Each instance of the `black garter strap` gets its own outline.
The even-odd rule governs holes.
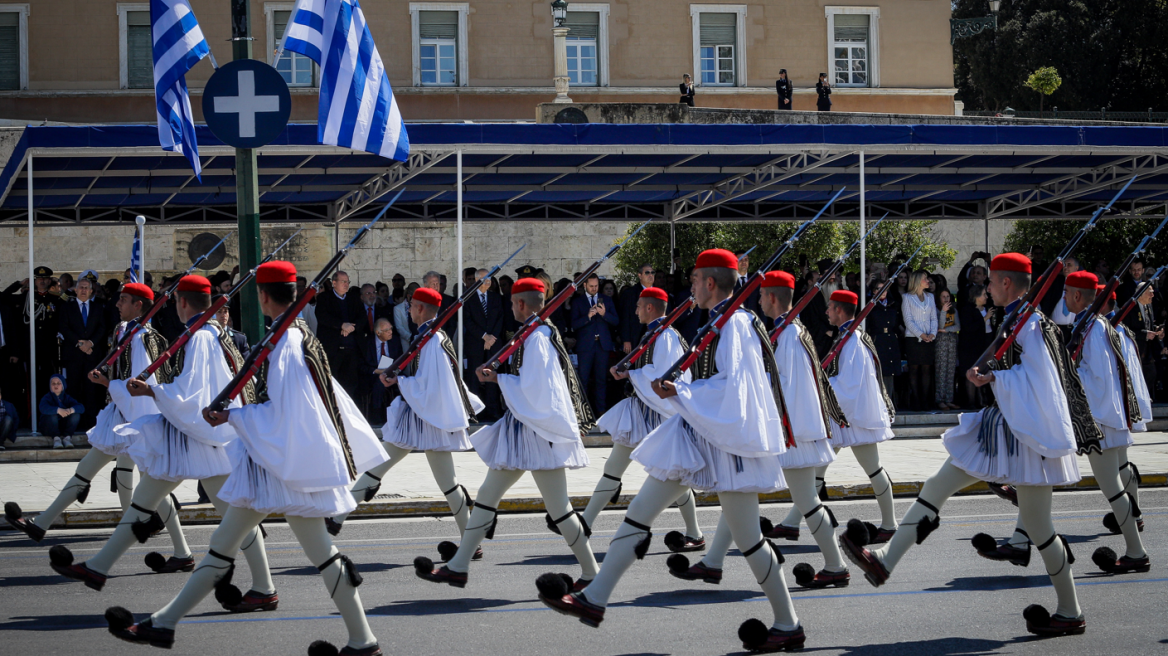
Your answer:
[[[131,501],[130,507],[143,513],[150,515],[155,514],[155,512],[142,507]]]
[[[748,558],[764,546],[768,542],[764,537],[761,541],[746,551],[742,555],[747,558]]]
[[[484,537],[487,539],[493,539],[498,520],[498,513],[497,509],[480,503],[474,503],[474,507],[485,509],[493,514],[493,518]],[[467,531],[483,528],[483,525],[472,527],[467,527]]]
[[[605,478],[619,482],[621,482],[622,478],[612,476],[606,473],[604,473],[601,477]]]
[[[83,483],[76,499],[78,503],[85,503],[91,487],[91,481],[80,475],[75,473],[73,476],[83,482]],[[69,485],[65,488],[68,489]]]
[[[885,470],[882,466],[876,470],[876,471],[872,473],[867,475],[870,479],[873,478]]]
[[[375,475],[370,472],[365,472],[364,476],[365,475],[375,480],[376,481],[381,482],[382,480],[383,479]]]
[[[129,472],[132,474],[134,468],[121,468],[115,466],[112,471],[110,489],[111,493],[118,493],[118,481],[117,479],[119,471]]]
[[[213,549],[208,548],[208,556],[213,556],[219,559],[229,563],[233,564],[235,559],[230,557],[225,556],[217,552]]]
[[[560,518],[552,520],[552,524],[557,526],[563,522],[574,516],[580,517],[580,533],[589,538],[591,537],[591,529],[583,517],[578,511],[573,510]],[[576,540],[569,544],[569,547],[573,547],[580,537],[580,534],[578,533]]]
[[[651,531],[651,527],[640,523],[627,517],[622,521],[642,531]]]
[[[935,514],[939,515],[939,509],[932,504],[923,499],[919,497],[916,500],[916,502],[921,504],[927,508],[927,509],[932,510]]]
[[[819,511],[820,509],[824,508],[823,504],[821,503],[808,512],[803,515],[804,519],[809,519],[813,515]]]
[[[340,560],[344,571],[347,575],[351,585],[355,588],[360,586],[363,581],[363,578],[358,571],[356,566],[350,558],[339,552],[329,558],[323,563],[317,567],[318,571],[323,574],[324,570],[336,561]],[[329,596],[332,597],[335,593],[340,581],[339,576],[337,582]]]
[[[1061,573],[1066,566],[1074,564],[1075,559],[1068,542],[1065,537],[1055,532],[1050,538],[1041,545],[1036,547],[1040,552],[1052,545],[1057,537],[1060,540],[1065,550],[1065,561],[1058,571],[1051,573],[1048,570],[1048,575],[1053,577]]]
[[[652,539],[651,527],[632,520],[626,516],[623,521],[646,534],[634,547],[634,554],[637,560],[642,560],[647,552]],[[637,534],[631,534],[613,538],[609,545],[619,540],[631,537]]]
[[[469,508],[473,507],[473,500],[471,500],[470,496],[464,485],[456,483],[453,487],[448,490],[443,492],[443,496],[447,497],[454,492],[461,488],[463,495],[463,505]],[[462,510],[461,506],[461,508],[451,511],[456,514]]]
[[[776,557],[777,561],[781,565],[786,561],[779,549],[769,540],[764,537],[761,541],[743,553],[744,558],[748,558],[759,550],[765,545],[769,546],[771,551]],[[759,585],[763,584],[768,580],[773,568],[774,563],[772,560],[768,566],[768,570],[761,581],[758,581]]]

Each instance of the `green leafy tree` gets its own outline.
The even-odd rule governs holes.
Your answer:
[[[758,246],[751,256],[752,269],[758,266],[795,232],[801,223],[786,221],[766,223],[681,223],[676,226],[676,246],[680,250],[678,270],[691,266],[700,252],[709,248],[722,248],[739,252]],[[866,247],[868,262],[889,262],[897,255],[908,256],[919,246],[924,246],[913,264],[918,266],[927,258],[936,258],[943,267],[951,266],[957,253],[932,235],[933,221],[913,221],[885,221],[868,240]],[[858,222],[821,223],[811,227],[796,244],[780,265],[783,269],[792,270],[804,259],[811,264],[822,258],[837,257],[860,236]],[[668,270],[670,265],[669,225],[650,224],[634,239],[620,250],[615,257],[618,284],[631,284],[640,265],[648,263],[659,269]],[[859,255],[850,258],[844,269],[849,272],[859,271]]]
[[[1096,226],[1080,243],[1074,254],[1087,271],[1095,272],[1096,262],[1105,261],[1114,276],[1122,272],[1113,269],[1119,267],[1144,236],[1154,230],[1163,217],[1143,219],[1122,218],[1116,219],[1101,219]],[[1027,253],[1033,245],[1041,245],[1048,262],[1055,257],[1084,225],[1085,220],[1067,220],[1035,221],[1018,221],[1006,238],[1005,246],[1008,251]],[[1159,255],[1168,244],[1168,236],[1163,231],[1146,251],[1145,255],[1155,266]]]
[[[1053,94],[1062,85],[1062,80],[1058,73],[1057,69],[1050,67],[1043,67],[1030,74],[1024,85],[1040,94],[1040,112],[1042,112],[1044,107],[1044,98]]]

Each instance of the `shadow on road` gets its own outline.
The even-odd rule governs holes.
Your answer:
[[[877,644],[858,646],[824,647],[817,649],[807,649],[803,651],[832,650],[840,650],[841,656],[893,656],[901,654],[908,656],[918,656],[922,654],[933,656],[986,656],[994,653],[1012,643],[1005,641],[963,638],[938,638],[938,639]]]
[[[764,597],[760,590],[716,590],[695,588],[688,590],[676,590],[655,592],[638,597],[632,600],[610,604],[609,608],[625,606],[669,608],[696,605],[733,603]]]
[[[274,575],[284,575],[301,576],[305,575],[318,576],[320,573],[316,567],[310,566],[302,567],[272,567],[270,572]],[[356,563],[358,571],[363,574],[382,572],[396,569],[406,566],[402,564],[380,563]]]
[[[108,624],[102,615],[54,614],[56,615],[30,616],[20,616],[11,618],[11,621],[0,623],[0,631],[34,631],[38,632],[53,631],[81,630],[99,628],[107,628]]]
[[[406,600],[366,610],[368,616],[422,616],[464,613],[493,609],[529,602],[504,599],[467,598],[458,598],[454,599]]]
[[[927,591],[995,591],[1021,589],[1050,586],[1050,578],[1044,573],[1033,575],[1023,575],[991,576],[956,578],[941,587],[924,588]]]

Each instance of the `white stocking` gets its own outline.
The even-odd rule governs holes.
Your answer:
[[[924,519],[932,520],[937,516],[947,499],[960,490],[979,480],[952,464],[950,457],[941,467],[923,486],[917,500],[906,513],[901,523],[902,529],[897,531],[885,546],[871,552],[883,563],[890,574],[910,547],[916,543],[918,536],[918,524]],[[936,510],[930,509],[925,503],[932,505]]]
[[[251,534],[240,543],[252,577],[252,583],[251,590],[267,595],[275,593],[275,587],[271,577],[264,539],[257,523]],[[203,486],[216,510],[220,513],[221,517],[225,517],[230,507],[219,498],[219,493],[228,476],[217,476],[202,480]]]
[[[1121,477],[1125,491],[1131,495],[1137,506],[1139,503],[1139,485],[1132,465],[1128,459],[1128,447],[1117,447],[1119,464],[1123,467],[1120,471]]]
[[[84,563],[88,568],[99,573],[107,575],[112,567],[125,553],[128,549],[138,541],[132,530],[132,525],[136,522],[148,522],[152,514],[137,509],[142,508],[152,511],[156,508],[161,515],[164,511],[160,505],[166,500],[170,515],[176,514],[167,496],[178,486],[178,482],[162,481],[145,475],[141,478],[132,498],[132,506],[124,513],[115,530],[99,552]],[[181,542],[186,554],[175,553],[179,557],[189,557],[190,553],[184,538]],[[178,535],[182,538],[181,528]]]
[[[320,571],[327,590],[343,619],[349,634],[348,648],[359,649],[374,645],[377,641],[368,624],[357,589],[352,584],[346,571],[349,565],[340,558],[333,559],[326,567],[320,567],[339,553],[327,532],[323,518],[306,518],[287,516],[288,527],[293,531],[310,562],[317,566]]]
[[[685,536],[696,539],[704,537],[702,530],[698,524],[696,512],[696,499],[692,489],[687,489],[676,502],[683,520],[686,526]]]
[[[600,513],[609,503],[613,494],[620,486],[620,480],[631,462],[630,455],[634,449],[621,444],[614,444],[605,463],[603,471],[604,475],[597,484],[593,494],[582,514],[589,526],[595,526],[596,519]]]
[[[1082,614],[1077,598],[1071,567],[1062,541],[1055,533],[1052,518],[1052,487],[1018,486],[1018,493],[1020,514],[1032,540],[1038,547],[1057,595],[1058,605],[1056,614],[1070,618],[1077,618]]]
[[[447,501],[461,534],[465,532],[470,513],[469,494],[458,483],[451,452],[429,451],[425,453],[435,480]]]
[[[1117,449],[1110,449],[1097,453],[1088,453],[1088,458],[1101,492],[1108,500],[1126,543],[1126,555],[1131,558],[1143,558],[1146,554],[1138,530],[1131,502],[1121,483],[1119,465],[1119,454]]]
[[[1029,535],[1022,522],[1020,513],[1016,520],[1016,525],[1014,531],[1007,543],[1011,546],[1019,548],[1025,548],[1030,542]]]
[[[133,471],[136,465],[128,455],[123,454],[117,457],[113,475],[116,482],[116,486],[120,504],[124,512],[128,509],[133,493],[134,486],[133,481]]]
[[[815,491],[814,468],[801,468],[797,469],[785,469],[784,472],[795,507],[807,521],[808,526],[824,557],[825,569],[830,572],[838,572],[846,570],[842,558],[828,513],[819,501]]]
[[[733,539],[724,512],[721,513],[714,537],[708,544],[707,552],[700,561],[708,567],[716,569],[723,569],[724,559],[729,549]]]
[[[192,555],[181,526],[178,510],[173,501],[173,497],[169,495],[160,502],[156,510],[162,519],[172,543],[174,556],[178,558],[187,558]]]
[[[774,628],[785,631],[795,630],[799,624],[777,555],[768,542],[763,540],[759,523],[758,493],[719,492],[719,497],[727,524],[738,548],[745,556],[750,567],[771,605],[774,616]]]
[[[41,529],[48,530],[52,524],[64,511],[71,504],[77,499],[82,490],[92,482],[103,467],[116,459],[94,448],[90,448],[82,460],[78,462],[74,475],[67,483],[51,504],[32,521]]]
[[[803,519],[802,514],[798,507],[792,505],[790,511],[780,524],[789,528],[798,528]],[[814,468],[816,494],[818,495],[825,485],[825,475],[829,465],[825,465]],[[837,453],[840,450],[836,449]]]
[[[581,579],[590,580],[594,578],[599,568],[582,525],[571,504],[567,489],[566,474],[564,469],[551,470],[531,471],[532,475],[544,501],[545,508],[553,519],[567,518],[557,524],[563,538],[575,555],[581,567]]]
[[[892,481],[880,463],[878,444],[866,444],[851,447],[854,456],[870,479],[881,514],[881,523],[880,528],[887,530],[893,530],[897,528],[892,487]]]
[[[382,442],[383,447],[389,456],[389,460],[375,467],[364,473],[351,489],[351,493],[355,501],[359,504],[365,501],[366,491],[371,488],[375,488],[381,485],[381,480],[390,469],[412,452],[411,450],[402,448],[386,442]],[[339,524],[343,523],[347,517],[348,513],[332,518]]]
[[[446,565],[452,571],[463,573],[467,572],[474,553],[496,521],[498,504],[503,496],[523,475],[523,470],[502,470],[490,469],[479,490],[457,552]]]

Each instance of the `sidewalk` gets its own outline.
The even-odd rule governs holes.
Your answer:
[[[374,501],[362,504],[353,516],[372,517],[442,514],[449,511],[435,484],[425,458],[415,453],[390,471]],[[76,469],[74,462],[0,462],[0,501],[17,501],[25,512],[38,512],[47,506]],[[915,496],[923,483],[948,457],[939,439],[896,439],[881,445],[882,463],[893,480],[897,496]],[[121,516],[117,495],[109,490],[112,465],[95,478],[86,504],[73,506],[62,515],[59,525],[74,527],[112,526]],[[1137,433],[1135,446],[1129,450],[1129,458],[1140,467],[1144,486],[1168,486],[1168,432]],[[852,455],[845,449],[826,474],[830,495],[835,498],[871,496],[870,483]],[[568,472],[568,489],[576,508],[584,507],[601,475],[611,448],[589,448],[590,467]],[[498,508],[502,511],[518,512],[543,511],[542,501],[532,478],[526,474],[509,492]],[[219,516],[209,504],[198,504],[195,482],[184,482],[175,493],[182,505],[181,518],[184,523],[216,522]],[[487,469],[474,452],[453,454],[458,477],[474,497]],[[625,473],[620,503],[609,508],[626,505],[638,491],[646,476],[641,466],[633,463]],[[1079,466],[1084,477],[1077,488],[1096,488],[1087,457],[1079,457]],[[789,501],[786,491],[763,496],[765,502]],[[717,504],[716,494],[698,495],[701,505]],[[985,492],[985,485],[978,483],[962,493]]]

